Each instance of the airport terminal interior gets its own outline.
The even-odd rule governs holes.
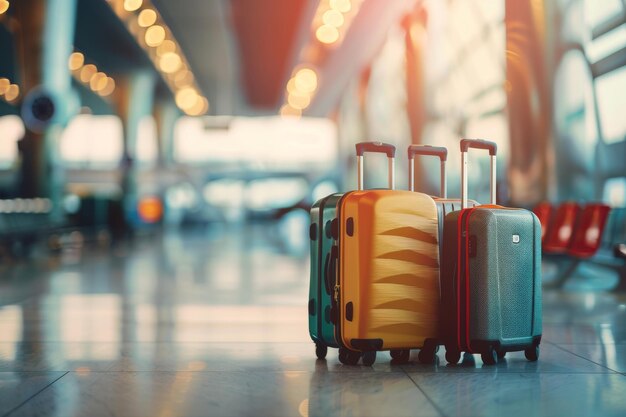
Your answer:
[[[0,416],[159,416],[626,416],[626,117],[626,0],[0,0]],[[493,364],[481,354],[462,353],[458,364],[448,363],[445,346],[440,346],[433,361],[423,361],[417,345],[404,360],[379,350],[374,363],[351,364],[332,346],[320,360],[310,330],[311,294],[316,246],[310,214],[315,202],[331,194],[356,190],[361,167],[366,190],[388,187],[388,159],[370,152],[357,163],[356,142],[380,141],[395,145],[395,188],[440,197],[440,160],[416,156],[411,169],[406,150],[412,143],[446,147],[447,198],[461,198],[461,138],[482,138],[498,144],[493,189],[489,154],[471,149],[467,175],[469,198],[487,205],[493,192],[499,205],[531,210],[541,224],[540,306],[536,306],[543,319],[539,359],[533,362],[524,351],[508,352]]]

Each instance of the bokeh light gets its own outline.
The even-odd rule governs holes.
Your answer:
[[[174,52],[169,52],[164,54],[160,57],[159,64],[160,69],[164,72],[170,74],[168,73],[173,73],[177,71],[181,67],[182,63],[180,56]]]
[[[83,66],[82,70],[80,72],[80,79],[83,83],[87,83],[90,82],[91,78],[98,72],[96,66],[92,64],[88,64]]]
[[[146,30],[145,37],[145,41],[147,45],[153,47],[157,47],[163,43],[165,39],[165,31],[163,27],[159,25],[155,25],[150,27]]]
[[[70,70],[75,71],[79,69],[83,66],[84,62],[84,55],[79,52],[75,52],[70,55],[69,59],[68,64]]]
[[[143,0],[125,0],[124,3],[124,9],[130,12],[137,10],[142,6]]]
[[[301,68],[296,74],[294,78],[295,87],[299,91],[306,93],[313,93],[316,89],[318,84],[317,75],[313,69],[307,68]]]
[[[331,44],[335,42],[339,39],[339,32],[336,27],[325,24],[321,26],[316,30],[316,38],[321,42],[325,44]]]
[[[156,23],[157,17],[157,15],[155,11],[151,9],[146,9],[142,10],[138,17],[138,22],[139,26],[144,27],[149,27]]]

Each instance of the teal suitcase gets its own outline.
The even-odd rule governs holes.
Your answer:
[[[495,204],[495,171],[497,147],[495,143],[486,141],[463,139],[461,143],[462,161],[462,209],[446,215],[444,223],[443,254],[441,277],[443,338],[446,349],[446,361],[457,364],[461,352],[480,353],[485,365],[493,365],[510,351],[524,351],[527,359],[534,362],[538,359],[542,330],[541,273],[541,226],[536,216],[529,210],[502,207]],[[467,202],[467,153],[470,147],[489,150],[491,157],[491,204],[469,208]]]
[[[337,254],[333,256],[332,252],[337,250],[334,240],[333,225],[336,229],[337,204],[343,195],[342,193],[336,193],[323,198],[316,202],[310,210],[311,222],[309,233],[310,241],[310,280],[308,309],[309,325],[309,333],[316,346],[316,354],[318,358],[325,359],[328,347],[338,348],[340,347],[335,338],[335,330],[332,307],[332,303],[334,291]]]

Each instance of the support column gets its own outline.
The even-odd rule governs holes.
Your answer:
[[[154,110],[154,117],[156,122],[158,142],[158,165],[160,168],[170,165],[174,162],[174,151],[173,147],[174,135],[174,129],[176,122],[180,116],[180,111],[171,100],[166,101],[162,100],[157,103]]]
[[[511,205],[531,206],[547,198],[551,169],[550,164],[552,152],[551,139],[552,110],[551,103],[552,88],[546,59],[548,44],[548,19],[545,6],[549,1],[523,2],[513,0],[505,0],[506,44],[506,83],[508,107],[510,140],[509,179]]]
[[[412,144],[422,144],[422,133],[426,120],[426,105],[425,101],[426,91],[424,80],[424,51],[426,40],[426,34],[427,14],[422,3],[418,3],[402,22],[405,32],[406,66],[406,80],[407,102],[406,107],[410,130]],[[424,176],[418,175],[414,178],[416,190],[424,190],[428,189]],[[416,173],[422,172],[423,158],[415,158],[414,164]]]
[[[136,149],[139,125],[143,117],[151,115],[153,109],[156,74],[150,69],[144,69],[133,73],[119,87],[117,97],[117,110],[124,127],[124,152],[121,169],[122,173],[122,202],[125,224],[128,228],[134,223],[138,197],[137,183],[138,169],[136,162]]]
[[[21,0],[13,3],[20,26],[17,36],[18,50],[20,61],[22,91],[27,95],[37,88],[47,92],[52,97],[58,97],[60,101],[72,96],[71,75],[68,66],[68,59],[73,49],[76,13],[76,0]],[[21,159],[20,192],[21,197],[48,197],[52,202],[53,218],[60,220],[62,213],[60,205],[64,186],[63,170],[57,153],[59,137],[63,127],[52,121],[36,132],[28,128],[19,145]],[[58,108],[62,107],[66,103],[56,102]],[[22,109],[23,114],[29,109]]]

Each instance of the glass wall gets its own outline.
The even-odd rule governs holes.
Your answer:
[[[384,140],[394,144],[398,149],[396,168],[397,188],[406,188],[408,168],[405,149],[411,142],[448,146],[450,153],[448,165],[449,195],[458,197],[460,190],[460,158],[458,145],[460,137],[481,137],[498,142],[501,162],[508,158],[508,128],[506,120],[506,105],[504,47],[504,2],[455,0],[450,2],[428,1],[423,3],[423,9],[414,13],[390,32],[377,57],[361,77],[350,85],[339,107],[338,123],[343,155],[353,161],[354,143],[363,140]],[[417,178],[416,183],[426,192],[436,194],[439,189],[439,169],[437,159],[416,160]],[[473,197],[486,201],[488,197],[488,183],[480,180],[488,175],[489,161],[484,155],[473,155],[470,176]],[[376,178],[371,182],[371,186],[385,186],[386,162],[383,158],[370,157],[372,161],[366,171]],[[355,170],[352,161],[346,174],[346,189],[354,188]],[[501,164],[497,174],[502,183],[505,176],[505,165]],[[422,134],[411,135],[411,124],[417,125]],[[419,55],[414,57],[410,48],[415,48]],[[408,105],[410,100],[418,100],[415,106]],[[411,62],[415,62],[422,67],[412,68]],[[422,88],[415,92],[409,88]]]
[[[558,19],[562,24],[556,36],[554,103],[555,115],[555,138],[557,150],[559,199],[598,200],[602,199],[614,206],[626,206],[626,174],[626,120],[622,115],[622,110],[626,105],[626,97],[623,93],[626,89],[626,4],[618,0],[597,1],[589,0],[562,0],[555,12]]]
[[[433,0],[419,3],[403,24],[392,30],[376,58],[346,89],[337,114],[342,154],[347,162],[345,189],[354,188],[353,143],[362,140],[384,140],[395,144],[401,152],[396,173],[400,189],[406,185],[405,147],[412,142],[447,146],[449,150],[448,171],[449,196],[458,196],[460,191],[460,159],[458,144],[462,137],[484,138],[498,143],[497,191],[499,203],[530,207],[543,200],[605,201],[618,206],[626,205],[626,119],[621,114],[626,102],[626,4],[619,0],[600,2],[592,0],[531,1],[501,0],[452,0],[444,2]],[[488,200],[488,156],[472,151],[470,158],[470,196],[482,203]],[[419,183],[425,192],[435,193],[438,188],[437,161],[425,160],[417,164]],[[371,176],[382,178],[386,172],[384,159],[371,158]],[[423,102],[411,107],[412,95]],[[417,123],[419,134],[411,134],[411,127]],[[386,182],[378,180],[373,186],[385,186]],[[417,62],[418,67],[412,69],[411,62]]]

